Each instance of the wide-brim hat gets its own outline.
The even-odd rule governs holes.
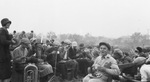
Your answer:
[[[3,26],[4,26],[8,23],[12,24],[10,23],[13,23],[7,18],[5,18],[1,20],[2,27]]]

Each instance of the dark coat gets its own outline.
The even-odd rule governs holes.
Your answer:
[[[71,46],[68,51],[68,57],[72,59],[76,59],[77,58],[76,53],[77,55],[77,49],[73,49]]]
[[[11,38],[12,38],[9,34],[9,33],[6,29],[2,28],[0,28],[0,79],[5,79],[10,78],[11,72],[11,62],[10,64],[11,57],[9,47],[11,43]]]

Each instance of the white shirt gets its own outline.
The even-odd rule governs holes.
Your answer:
[[[148,65],[144,64],[144,66],[143,64],[140,70],[141,78],[141,80],[142,82],[149,81],[150,81],[150,65]]]
[[[107,68],[107,73],[108,71],[110,75],[119,75],[120,73],[120,71],[116,61],[112,56],[108,54],[109,55],[104,56],[106,57],[104,58],[103,59],[101,55],[96,58],[93,65],[94,66],[98,65],[104,67],[109,68],[108,70]],[[99,75],[97,76],[101,75],[100,76],[105,74],[107,74],[99,71],[98,70]]]

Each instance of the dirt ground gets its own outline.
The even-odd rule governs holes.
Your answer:
[[[82,78],[84,77],[79,77],[78,79],[66,80],[61,79],[59,76],[56,76],[53,80],[52,82],[82,82]]]

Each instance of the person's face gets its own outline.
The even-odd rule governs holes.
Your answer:
[[[107,47],[105,45],[101,45],[99,49],[100,50],[100,54],[103,56],[107,55],[109,51]]]
[[[118,55],[118,53],[113,53],[113,55],[112,56],[116,59],[121,59],[121,57],[122,56]]]
[[[74,50],[75,48],[76,50],[77,46],[72,46]]]
[[[9,28],[11,23],[7,23],[5,27],[8,28]]]
[[[46,44],[49,45],[51,43],[48,41],[46,41]]]

